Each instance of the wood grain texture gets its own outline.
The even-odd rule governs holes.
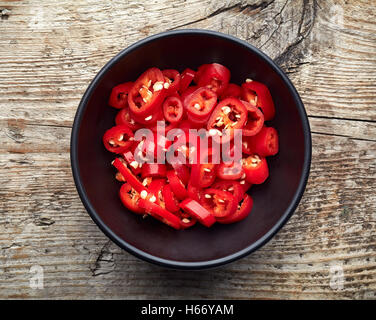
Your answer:
[[[100,4],[96,1],[1,1],[0,2],[0,298],[138,298],[313,299],[376,299],[376,9],[373,1],[297,1],[197,1],[113,1]],[[305,104],[313,134],[313,153],[311,173],[306,191],[296,213],[282,230],[265,246],[247,258],[218,269],[196,273],[166,270],[146,263],[124,252],[106,238],[89,217],[79,199],[72,179],[69,157],[69,141],[72,122],[79,101],[88,84],[102,66],[121,49],[146,36],[162,31],[182,28],[205,28],[232,34],[261,48],[285,70],[297,88]],[[44,268],[44,290],[31,289],[29,283],[33,264]],[[333,269],[341,266],[344,273],[344,286],[338,290],[332,285]]]

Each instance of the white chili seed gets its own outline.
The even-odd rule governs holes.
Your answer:
[[[205,198],[210,199],[211,197],[211,195],[207,194],[205,194]]]
[[[219,199],[218,202],[223,203],[225,203],[225,201],[221,199]]]
[[[145,121],[148,121],[152,119],[152,115],[151,115],[147,117],[146,116]]]
[[[227,106],[222,107],[221,109],[225,115],[229,114],[231,112],[231,108]]]
[[[188,223],[191,221],[187,218],[183,218],[182,221],[184,223]]]
[[[140,196],[142,199],[146,199],[146,198],[148,194],[146,190],[142,190],[140,194]]]
[[[135,169],[139,168],[138,167],[138,162],[137,161],[133,161],[130,163],[130,167],[131,166]]]
[[[207,168],[202,169],[207,172],[211,172],[211,169]]]
[[[245,184],[245,180],[241,180],[240,183],[240,184],[244,185],[242,184]]]
[[[252,79],[248,78],[244,81],[247,83],[249,83],[253,81]]]
[[[170,84],[167,82],[164,83],[164,88],[167,89],[169,88]]]
[[[148,200],[151,202],[155,202],[156,201],[156,197],[154,195]]]
[[[163,89],[163,82],[156,82],[153,86],[153,90],[155,91],[159,91]]]
[[[195,109],[200,110],[201,108],[199,104],[197,102],[194,106]]]

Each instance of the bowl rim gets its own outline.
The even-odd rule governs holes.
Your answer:
[[[311,133],[307,114],[302,101],[296,89],[288,77],[276,63],[262,51],[245,41],[230,35],[215,31],[202,29],[183,29],[163,32],[155,34],[138,41],[121,51],[106,63],[89,84],[79,104],[74,120],[71,133],[70,150],[71,165],[74,181],[79,195],[84,206],[94,222],[95,222],[105,235],[120,247],[139,258],[151,263],[170,268],[188,270],[196,270],[217,267],[234,261],[244,257],[255,251],[267,243],[283,226],[289,219],[297,207],[304,193],[309,175],[311,161],[312,149]],[[101,79],[107,72],[111,68],[126,55],[132,51],[148,43],[167,37],[192,34],[219,38],[233,42],[252,51],[267,63],[280,76],[287,86],[297,106],[303,129],[304,137],[304,160],[302,172],[298,187],[288,207],[274,226],[258,240],[240,251],[231,254],[220,258],[206,261],[194,262],[172,260],[158,257],[143,251],[133,246],[115,234],[102,220],[92,205],[87,195],[81,180],[80,171],[78,165],[78,137],[82,118],[89,100]]]

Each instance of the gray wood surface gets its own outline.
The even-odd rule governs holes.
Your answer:
[[[365,1],[297,1],[198,1],[82,1],[1,1],[0,7],[0,298],[154,298],[329,299],[376,299],[376,293],[376,70],[376,8],[373,0]],[[232,34],[259,47],[275,60],[288,74],[300,93],[307,110],[313,135],[313,154],[311,174],[306,192],[296,212],[286,226],[266,246],[246,258],[221,268],[196,273],[166,270],[141,261],[123,251],[106,238],[89,217],[79,199],[72,178],[69,159],[69,143],[71,127],[78,103],[89,82],[111,57],[125,47],[146,36],[162,31],[182,28],[205,28]],[[29,270],[34,265],[43,267],[44,289],[30,288],[30,280],[35,274]]]

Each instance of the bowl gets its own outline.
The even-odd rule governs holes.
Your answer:
[[[91,82],[80,103],[74,121],[71,138],[71,163],[74,180],[80,197],[91,218],[108,237],[119,246],[135,256],[156,264],[176,269],[201,269],[223,265],[245,256],[251,253],[269,241],[288,220],[296,208],[303,194],[309,174],[311,158],[311,138],[309,124],[303,104],[295,88],[283,71],[266,55],[248,43],[229,35],[207,30],[180,30],[156,34],[138,42],[123,50],[107,63]],[[210,228],[199,225],[187,230],[177,231],[151,218],[143,219],[129,211],[123,206],[118,196],[120,185],[114,178],[115,171],[110,164],[114,157],[102,145],[102,136],[107,129],[114,125],[116,110],[108,106],[107,101],[112,88],[122,82],[133,81],[147,68],[155,66],[161,69],[172,68],[182,71],[187,67],[195,69],[203,63],[219,62],[231,70],[231,82],[240,83],[249,78],[262,82],[267,85],[275,102],[276,116],[270,123],[279,133],[280,150],[276,156],[268,158],[270,176],[264,184],[252,186],[249,192],[254,200],[254,206],[250,215],[243,221],[229,225],[216,224]]]

